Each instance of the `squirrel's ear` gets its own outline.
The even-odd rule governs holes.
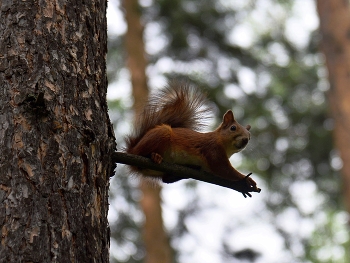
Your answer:
[[[223,119],[223,126],[228,126],[230,125],[235,121],[233,113],[231,110],[229,110],[224,114]]]

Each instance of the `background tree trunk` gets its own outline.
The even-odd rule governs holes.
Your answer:
[[[350,1],[336,0],[329,1],[317,0],[317,7],[320,20],[320,29],[322,36],[321,46],[326,58],[326,63],[329,75],[330,88],[329,95],[330,106],[335,123],[334,132],[335,143],[340,153],[343,163],[342,173],[343,177],[343,184],[344,198],[346,209],[350,214],[350,149],[349,145],[350,141],[350,89],[349,85],[350,81],[350,15]]]
[[[1,231],[0,262],[109,262],[109,231],[107,219],[109,178],[113,171],[110,158],[111,154],[115,149],[115,139],[107,112],[106,96],[107,84],[105,63],[106,51],[106,0],[81,2],[74,0],[68,1],[2,1],[0,20],[0,198],[0,223]]]
[[[127,62],[131,75],[132,88],[133,92],[135,114],[139,114],[145,104],[148,94],[146,71],[147,62],[145,56],[143,36],[143,27],[140,20],[141,12],[137,0],[124,0],[125,16],[127,22],[128,28],[126,35],[126,47],[128,55]],[[142,181],[141,179],[140,189],[143,195],[140,204],[145,216],[145,220],[143,228],[143,237],[146,253],[145,263],[168,263],[172,262],[171,254],[171,250],[168,238],[164,230],[162,217],[161,204],[161,200],[160,196],[161,188]]]

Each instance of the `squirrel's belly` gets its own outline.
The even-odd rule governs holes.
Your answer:
[[[171,149],[167,151],[166,151],[163,157],[164,161],[181,165],[195,166],[199,166],[203,169],[208,170],[208,168],[204,159],[199,155],[194,155],[184,150],[175,149]]]

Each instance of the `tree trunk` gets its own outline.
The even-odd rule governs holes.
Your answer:
[[[127,61],[130,72],[133,91],[135,114],[139,114],[145,104],[148,94],[146,71],[147,62],[145,56],[143,36],[143,27],[140,20],[141,13],[137,0],[124,0],[125,15],[128,27],[128,30],[126,34],[126,47],[128,55]],[[145,263],[168,263],[172,262],[170,244],[164,229],[163,225],[160,194],[161,189],[141,180],[140,188],[143,195],[140,204],[145,216],[145,220],[143,228],[143,237],[146,253]]]
[[[115,148],[114,136],[107,112],[106,95],[107,84],[105,63],[106,51],[106,0],[100,0],[83,2],[75,0],[68,1],[4,1],[0,2],[1,9],[0,22],[0,169],[0,221],[1,233],[0,262],[109,262],[109,231],[107,219],[109,178],[113,171],[110,157]]]
[[[344,199],[347,210],[350,214],[350,131],[350,89],[349,85],[350,81],[350,15],[350,10],[349,1],[339,0],[326,1],[322,0],[318,0],[317,5],[320,22],[320,28],[322,36],[321,46],[326,58],[326,64],[328,69],[330,86],[329,98],[332,114],[335,122],[334,133],[335,143],[340,153],[343,163],[342,173],[343,177],[343,182]]]

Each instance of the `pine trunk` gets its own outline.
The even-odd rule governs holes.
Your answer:
[[[145,53],[143,37],[143,27],[140,20],[141,12],[137,0],[124,0],[125,15],[128,27],[125,41],[128,54],[127,64],[131,74],[135,114],[139,114],[145,104],[148,94],[148,90],[146,72],[147,61],[145,57]],[[146,255],[144,263],[168,263],[172,262],[171,251],[169,240],[163,226],[161,203],[160,193],[161,189],[147,182],[142,182],[141,178],[140,190],[142,191],[142,197],[140,204],[145,216],[145,221],[143,227],[143,239],[145,247]]]
[[[110,156],[115,147],[113,131],[107,112],[106,95],[107,84],[105,63],[106,51],[106,0],[100,0],[83,2],[75,0],[67,1],[29,1],[0,1],[0,154],[0,221],[1,233],[0,262],[109,262],[109,231],[107,219],[109,178],[113,171]]]
[[[344,199],[347,210],[350,214],[350,131],[350,89],[349,85],[350,81],[350,15],[350,10],[349,1],[339,0],[326,1],[322,0],[318,0],[317,5],[320,21],[320,29],[322,36],[321,46],[326,58],[326,63],[329,75],[330,89],[329,94],[329,98],[332,114],[335,122],[334,135],[336,146],[340,153],[343,163],[342,173],[343,177],[343,182]]]

